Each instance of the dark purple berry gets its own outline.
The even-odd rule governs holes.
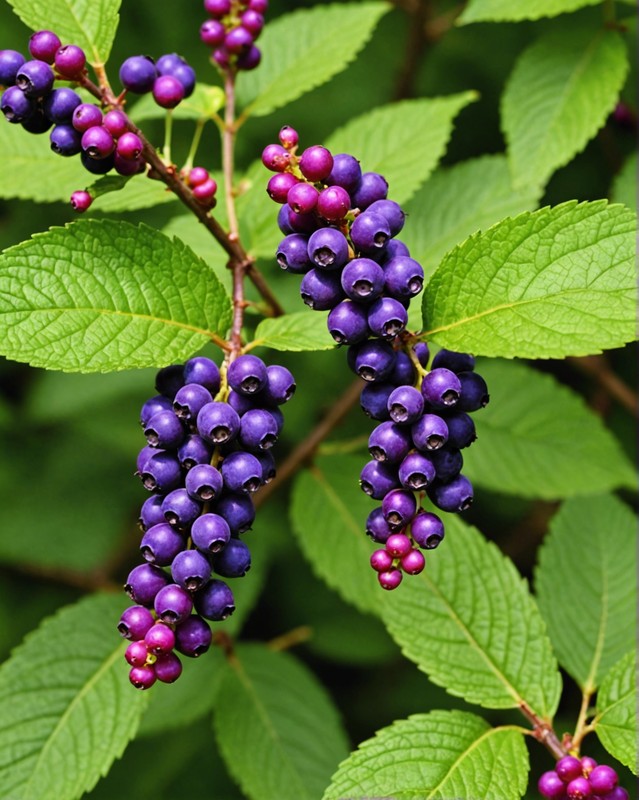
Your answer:
[[[144,433],[149,445],[153,447],[168,449],[175,449],[182,443],[184,436],[184,429],[180,421],[173,411],[159,411],[150,419],[145,428]]]
[[[422,382],[421,391],[426,403],[436,409],[442,409],[451,408],[457,404],[459,400],[461,392],[461,383],[456,374],[445,368],[439,368],[433,370],[426,375]]]
[[[17,51],[9,49],[0,50],[0,85],[7,87],[14,86],[16,75],[21,66],[25,63],[25,57]]]
[[[388,380],[395,386],[412,385],[415,383],[416,375],[415,367],[409,355],[403,349],[396,352],[395,363],[391,374]]]
[[[51,91],[44,101],[43,109],[46,115],[54,124],[70,124],[75,110],[81,103],[81,98],[76,92],[69,88],[63,87]]]
[[[220,375],[219,370],[215,362],[208,358],[201,356],[191,358],[185,363],[183,375],[185,384],[194,383],[199,384],[207,388],[213,396],[219,391],[220,385]]]
[[[158,453],[158,449],[149,445],[144,446],[138,454],[136,461],[136,474],[139,475],[143,470],[148,460],[154,455]]]
[[[142,505],[138,522],[142,530],[145,531],[154,526],[166,522],[162,510],[162,503],[164,499],[163,495],[154,494],[148,497]]]
[[[385,218],[390,228],[391,233],[391,237],[395,237],[402,230],[405,220],[405,214],[399,204],[390,200],[383,199],[375,201],[367,207],[367,213],[373,212],[379,214]]]
[[[266,366],[262,360],[255,356],[249,354],[247,355],[241,355],[230,364],[227,375],[229,384],[235,391],[245,395],[252,395],[264,388],[267,382],[268,376]]]
[[[242,53],[237,59],[236,65],[238,69],[248,71],[256,68],[261,63],[261,52],[257,47],[253,45],[247,51]]]
[[[330,173],[333,167],[333,158],[329,150],[319,145],[315,145],[305,149],[300,158],[299,167],[302,173],[307,180],[314,182],[323,181]]]
[[[352,224],[350,234],[355,249],[366,255],[378,253],[384,249],[390,237],[390,227],[385,219],[382,215],[367,211],[355,218]]]
[[[422,367],[426,368],[428,364],[430,357],[430,353],[428,345],[426,342],[417,342],[412,346],[413,351],[419,362]]]
[[[115,159],[113,154],[104,158],[97,159],[90,157],[84,150],[80,154],[81,162],[84,168],[92,174],[103,175],[113,169],[115,164]]]
[[[372,333],[384,339],[392,339],[405,328],[408,320],[407,310],[399,301],[389,297],[381,297],[374,301],[368,312],[368,324]]]
[[[123,176],[130,176],[138,174],[145,171],[146,163],[142,157],[135,160],[130,160],[124,159],[116,152],[112,155],[113,161],[113,167],[117,173]]]
[[[395,353],[392,348],[387,342],[371,340],[362,343],[349,351],[349,357],[352,353],[352,370],[366,381],[373,382],[385,380],[391,373],[395,362]]]
[[[385,290],[387,294],[399,299],[409,299],[420,293],[423,287],[424,272],[420,264],[412,258],[401,256],[397,256],[384,262]]]
[[[143,427],[145,427],[153,416],[160,411],[172,411],[172,404],[170,399],[162,395],[156,395],[145,402],[141,409],[140,418],[140,422]]]
[[[432,483],[436,475],[435,467],[430,458],[420,453],[414,452],[408,454],[399,466],[399,479],[402,485],[407,489],[415,491],[419,491],[424,489]]]
[[[369,334],[368,316],[364,306],[347,299],[342,301],[335,306],[328,315],[327,324],[329,332],[337,344],[356,344],[368,338]]]
[[[317,268],[309,270],[301,281],[300,288],[300,294],[304,303],[314,310],[328,310],[334,308],[344,297],[339,272],[329,272],[324,269]]]
[[[153,616],[149,610],[143,606],[139,605],[135,605],[128,608],[124,611],[117,626],[120,634],[125,638],[134,641],[142,640],[154,622]]]
[[[358,208],[363,211],[369,207],[373,202],[386,198],[388,190],[388,184],[386,180],[382,175],[372,172],[362,174],[352,194],[353,206]]]
[[[287,368],[280,365],[271,365],[267,367],[267,384],[263,391],[265,397],[269,404],[281,405],[289,401],[293,396],[296,389],[296,385],[294,377]]]
[[[192,615],[176,627],[175,633],[176,641],[176,649],[181,653],[190,657],[197,657],[203,654],[209,649],[212,639],[212,634],[209,626],[199,615]]]
[[[41,106],[37,105],[32,115],[21,123],[23,129],[28,132],[34,134],[42,134],[51,128],[52,123],[45,114]]]
[[[231,538],[231,534],[229,526],[225,519],[218,514],[212,513],[207,513],[199,517],[193,524],[190,535],[196,547],[204,552],[210,553],[214,553],[218,552],[224,548]]]
[[[215,621],[222,621],[228,618],[235,610],[235,604],[233,592],[224,581],[213,579],[195,594],[195,606],[198,612],[203,617]]]
[[[205,405],[200,411],[197,418],[197,426],[199,434],[205,439],[216,444],[223,444],[233,440],[239,432],[240,426],[240,418],[236,411],[227,403],[217,402],[212,402]]]
[[[382,502],[382,512],[391,530],[396,531],[404,528],[412,520],[416,513],[417,509],[417,505],[414,493],[403,489],[398,489],[390,492],[385,496]]]
[[[482,377],[475,372],[467,371],[458,373],[458,377],[461,384],[461,388],[460,397],[456,407],[461,411],[471,412],[484,407],[489,403],[489,396],[486,383]]]
[[[382,268],[373,260],[366,258],[354,258],[343,269],[341,276],[342,287],[349,298],[360,303],[368,303],[373,301],[381,295],[384,288],[385,277]]]
[[[262,480],[262,472],[260,463],[252,454],[239,451],[230,454],[224,460],[221,467],[221,472],[225,487],[231,492],[238,493],[253,493],[260,487]]]
[[[349,154],[338,154],[333,156],[333,167],[325,182],[329,185],[336,185],[345,189],[349,192],[355,188],[360,180],[362,175],[359,161],[353,156]]]
[[[387,406],[390,395],[394,389],[394,385],[387,383],[368,383],[362,390],[360,397],[360,405],[365,414],[374,419],[382,421],[388,420],[390,416],[388,410]]]
[[[432,368],[444,367],[456,373],[462,372],[473,371],[475,366],[475,358],[470,354],[447,350],[448,349],[441,349],[434,355],[432,363]]]
[[[184,365],[179,364],[175,364],[164,367],[157,372],[155,380],[155,385],[156,391],[160,394],[170,398],[172,401],[177,392],[184,384]]]
[[[54,73],[50,66],[44,62],[39,60],[31,60],[23,63],[17,71],[15,79],[15,85],[29,98],[38,98],[43,97],[49,93],[52,88],[54,80]]]
[[[178,390],[173,401],[173,408],[176,416],[180,419],[186,422],[194,422],[203,406],[212,402],[212,396],[208,389],[199,384],[187,384]]]
[[[411,534],[415,542],[420,548],[427,549],[435,549],[443,539],[445,534],[444,524],[438,516],[430,512],[420,511],[413,519],[411,525]]]
[[[225,36],[224,45],[227,51],[235,54],[239,54],[247,50],[254,43],[254,38],[250,31],[242,26],[238,26],[230,30]]]
[[[428,495],[432,502],[439,508],[444,511],[453,512],[459,512],[467,510],[473,502],[473,487],[469,480],[464,476],[460,474],[445,484],[437,482],[427,489]]]
[[[141,94],[151,91],[157,76],[157,71],[153,59],[147,56],[140,55],[130,57],[125,60],[120,68],[119,75],[122,85],[129,91],[136,93]]]
[[[374,541],[380,543],[385,543],[392,532],[387,522],[384,517],[383,511],[381,507],[377,507],[369,514],[366,523],[366,534]]]
[[[390,239],[387,244],[386,247],[381,255],[380,262],[384,266],[395,257],[410,257],[410,253],[406,244],[397,239]]]
[[[360,475],[360,488],[373,499],[382,500],[386,494],[394,489],[399,488],[400,483],[397,474],[397,469],[387,464],[374,460],[367,463],[364,467]]]
[[[168,584],[157,593],[154,602],[154,608],[159,620],[168,624],[178,624],[188,618],[191,613],[193,606],[193,601],[191,595],[184,589],[176,584]]]
[[[223,481],[220,471],[209,463],[201,463],[192,467],[187,474],[185,480],[185,486],[186,490],[191,497],[202,502],[207,502],[214,499],[222,493]]]
[[[74,79],[80,76],[84,69],[86,64],[86,56],[84,52],[80,47],[71,44],[60,47],[56,53],[54,62],[56,71],[63,77],[69,79]]]
[[[463,458],[460,452],[450,447],[443,447],[429,452],[429,457],[435,467],[438,480],[446,482],[458,475],[463,466]]]
[[[198,550],[191,549],[189,550],[184,550],[176,555],[171,566],[171,573],[174,581],[185,589],[191,592],[196,591],[204,585],[210,578],[211,568],[209,563],[205,556],[201,554]]]
[[[162,512],[167,523],[179,530],[187,530],[200,514],[201,510],[201,506],[200,502],[192,498],[185,488],[180,487],[167,494],[162,505]]]
[[[17,86],[11,86],[3,92],[0,102],[0,108],[8,122],[16,124],[22,123],[31,118],[34,113],[36,106],[34,101],[29,98]]]
[[[425,452],[437,451],[441,448],[448,442],[449,432],[446,421],[438,415],[426,413],[417,420],[411,427],[411,434],[414,445],[419,450]]]
[[[212,444],[196,434],[192,434],[185,438],[177,451],[177,458],[182,468],[186,470],[191,470],[194,466],[204,464],[209,464],[212,454],[213,448]]]
[[[144,533],[140,545],[140,550],[144,559],[151,564],[159,566],[169,566],[177,554],[185,548],[185,541],[182,535],[172,526],[167,523],[161,523],[151,527]]]
[[[256,408],[246,412],[241,418],[239,441],[242,446],[249,450],[265,451],[269,449],[276,443],[278,436],[278,426],[273,416],[267,410]]]
[[[268,484],[276,477],[276,472],[275,459],[270,451],[257,451],[255,454],[261,466],[262,472],[262,484]]]
[[[230,539],[225,548],[220,552],[213,556],[213,567],[215,572],[221,576],[230,578],[241,577],[250,569],[251,561],[251,556],[248,546],[242,541],[238,539]]]
[[[333,228],[321,228],[313,233],[308,241],[308,256],[315,266],[321,269],[328,270],[338,269],[348,262],[349,254],[349,246],[346,237],[339,231]]]
[[[250,529],[255,518],[255,510],[250,496],[243,494],[230,493],[223,496],[217,502],[214,507],[214,511],[225,519],[234,535],[243,533]]]
[[[194,70],[190,65],[184,62],[174,67],[171,75],[180,82],[184,91],[184,98],[187,98],[191,96],[194,90],[196,82],[196,75]]]
[[[177,487],[180,483],[181,479],[181,470],[179,462],[172,454],[162,451],[158,451],[155,455],[151,456],[146,462],[143,469],[140,473],[140,477],[145,488],[149,491],[162,493],[166,493]]]
[[[276,254],[276,259],[279,266],[284,270],[294,274],[303,274],[309,271],[313,266],[309,260],[307,250],[308,236],[303,234],[293,233],[285,237],[279,244]]]
[[[182,672],[182,665],[178,656],[172,652],[167,652],[158,656],[153,666],[156,678],[163,683],[173,683],[179,678]]]
[[[470,416],[462,411],[458,413],[448,414],[444,417],[448,431],[448,445],[453,448],[462,449],[469,446],[476,438],[475,424]]]
[[[124,588],[127,593],[136,604],[148,607],[152,607],[156,595],[163,587],[169,583],[169,579],[165,572],[160,568],[149,563],[145,563],[137,566],[129,573]]]
[[[72,121],[73,127],[77,130],[82,133],[92,128],[102,124],[103,117],[101,109],[96,105],[88,103],[82,103],[73,110]]]
[[[377,426],[372,432],[369,438],[368,447],[371,456],[377,461],[386,462],[390,464],[401,462],[407,455],[412,445],[410,434],[407,429],[401,427],[390,421],[386,421]]]
[[[51,148],[56,154],[67,157],[77,155],[81,150],[81,134],[68,124],[57,124],[50,133]]]
[[[410,425],[417,421],[422,415],[424,406],[424,401],[420,392],[412,386],[408,386],[404,385],[397,388],[390,394],[387,405],[390,417],[393,421],[399,425]]]

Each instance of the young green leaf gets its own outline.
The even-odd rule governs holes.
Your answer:
[[[535,582],[539,605],[548,626],[548,631],[561,664],[587,693],[593,693],[606,673],[617,660],[633,646],[635,639],[636,575],[635,518],[630,509],[613,495],[601,495],[567,500],[551,522],[550,532],[540,550]]]
[[[0,150],[3,155],[3,171],[0,183],[0,197],[8,199],[13,198],[32,200],[39,203],[59,201],[69,202],[73,191],[84,188],[91,183],[91,177],[82,166],[79,158],[62,158],[55,155],[51,150],[48,136],[36,136],[27,134],[21,126],[8,124],[2,118],[0,128]]]
[[[46,4],[33,0],[8,0],[14,11],[26,25],[34,30],[49,29],[53,28],[64,44],[75,44],[84,49],[89,63],[95,66],[103,66],[108,58],[118,25],[121,0],[47,0]]]
[[[480,445],[463,450],[465,470],[475,484],[497,491],[522,497],[554,499],[605,491],[619,487],[635,488],[636,480],[634,468],[615,438],[580,396],[548,375],[517,362],[483,361],[477,368],[487,382],[491,397],[490,404],[474,417]]]
[[[617,31],[603,29],[594,31],[588,26],[552,30],[528,48],[517,62],[504,93],[502,103],[502,125],[508,144],[508,154],[515,187],[530,184],[544,185],[553,172],[570,161],[599,130],[614,107],[628,71],[628,61],[623,39]]]
[[[585,6],[598,4],[599,0],[527,0],[523,3],[514,3],[510,0],[470,0],[462,14],[458,20],[458,24],[491,21],[510,21],[533,20],[545,17],[550,17],[574,11]]]
[[[377,732],[375,737],[362,743],[340,766],[322,800],[341,800],[345,798],[392,798],[396,800],[473,800],[519,800],[525,790],[529,768],[528,755],[522,734],[514,728],[493,728],[479,716],[461,711],[433,711],[427,714],[415,714]]]
[[[410,198],[430,175],[443,155],[452,131],[455,117],[466,105],[477,100],[478,96],[475,92],[469,91],[446,97],[402,101],[384,106],[352,120],[330,136],[325,145],[334,153],[348,152],[354,154],[361,163],[364,172],[374,171],[383,174],[389,183],[389,197],[402,204]],[[420,130],[420,135],[416,138],[415,130]]]
[[[348,753],[347,742],[335,708],[327,694],[311,673],[289,654],[271,651],[260,645],[239,646],[226,663],[215,706],[214,725],[220,749],[229,770],[250,800],[315,800],[320,797],[337,765]]]
[[[597,713],[593,723],[598,736],[605,748],[618,760],[629,768],[633,773],[637,775],[637,732],[636,701],[636,653],[634,648],[613,666],[603,680],[597,698]]]
[[[306,351],[327,350],[334,349],[335,343],[326,328],[327,313],[317,313],[311,314],[305,311],[288,314],[277,318],[266,318],[257,326],[251,347],[262,346],[281,351]]]
[[[447,254],[425,289],[423,311],[427,336],[440,346],[490,356],[541,358],[559,358],[569,355],[584,355],[619,346],[635,339],[635,239],[636,215],[622,206],[608,206],[605,201],[578,204],[571,202],[506,219],[484,233],[476,234]]]
[[[91,210],[108,213],[137,210],[177,201],[177,196],[166,187],[162,182],[148,179],[140,175],[130,178],[114,175],[110,175],[100,178],[88,187],[95,199]]]
[[[19,646],[0,670],[0,797],[16,800],[75,800],[91,789],[115,759],[121,756],[129,740],[134,736],[148,697],[132,688],[128,680],[128,669],[123,657],[126,646],[118,637],[114,625],[125,606],[123,598],[97,594],[64,609],[55,616],[47,620]]]
[[[178,239],[172,241],[148,226],[109,221],[83,220],[36,236],[0,254],[0,352],[10,358],[46,368],[84,372],[105,371],[162,365],[188,358],[211,339],[220,341],[231,322],[230,300],[209,267]]]
[[[517,190],[513,189],[506,159],[504,155],[490,155],[473,159],[448,167],[438,169],[411,200],[406,209],[407,221],[400,238],[408,245],[412,256],[423,265],[426,282],[447,252],[477,230],[485,230],[504,218],[537,208],[541,192],[539,188],[530,186]]]
[[[638,169],[637,158],[637,152],[630,155],[625,162],[622,168],[615,178],[611,192],[613,201],[624,204],[636,212],[637,210],[637,173]]]
[[[203,122],[212,118],[223,108],[225,100],[224,92],[221,87],[209,85],[202,83],[197,83],[193,92],[189,97],[184,99],[177,107],[170,112],[175,120],[198,120]],[[168,112],[157,104],[150,93],[137,100],[130,110],[129,116],[137,123],[151,119],[163,119]]]
[[[286,105],[312,89],[324,83],[341,71],[354,59],[369,39],[380,18],[390,10],[390,6],[381,2],[359,2],[355,3],[336,3],[297,11],[285,15],[267,25],[259,42],[262,58],[261,68],[243,75],[238,85],[238,97],[246,115],[263,116]]]

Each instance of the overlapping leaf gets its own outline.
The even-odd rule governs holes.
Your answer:
[[[151,228],[121,222],[85,220],[60,228],[54,228],[4,252],[0,257],[0,352],[10,358],[43,367],[82,372],[105,371],[161,365],[188,358],[213,337],[223,338],[230,323],[230,301],[211,269],[178,240],[171,240]]]
[[[630,155],[625,162],[621,170],[615,178],[612,188],[612,198],[614,202],[618,202],[624,204],[636,212],[637,210],[637,172],[638,168],[637,159],[637,152]]]
[[[609,206],[603,201],[578,204],[571,202],[504,220],[484,233],[474,235],[446,256],[425,289],[423,305],[424,323],[428,337],[443,347],[491,356],[540,358],[590,354],[621,345],[635,338],[635,244],[636,215],[622,206]]]
[[[637,770],[637,728],[636,705],[636,657],[634,649],[614,665],[604,679],[597,697],[597,714],[593,723],[601,742],[612,755],[636,774]]]
[[[366,741],[341,764],[322,800],[341,800],[345,798],[392,798],[396,800],[474,800],[519,800],[525,790],[529,766],[527,753],[522,734],[511,728],[492,728],[480,717],[462,711],[434,711],[427,714],[417,714],[381,730],[373,738]]]
[[[92,788],[134,736],[148,697],[135,691],[129,683],[127,666],[123,658],[125,647],[112,628],[126,604],[120,597],[96,595],[67,608],[45,622],[27,638],[0,670],[0,797],[10,800],[75,800]]]
[[[522,3],[512,2],[512,0],[470,0],[459,19],[460,24],[475,22],[492,21],[510,21],[533,20],[545,17],[550,17],[573,11],[586,6],[597,4],[598,0],[528,0]]]
[[[306,311],[289,314],[276,318],[268,318],[259,323],[255,332],[255,337],[252,346],[262,346],[281,351],[306,351],[327,350],[334,349],[335,343],[326,329],[326,313],[316,313],[312,314]]]

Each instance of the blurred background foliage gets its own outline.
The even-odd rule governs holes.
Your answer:
[[[132,466],[142,439],[137,419],[140,405],[153,391],[153,371],[86,376],[51,373],[4,361],[0,365],[0,614],[0,660],[44,617],[94,588],[118,589],[137,557],[137,511],[144,497]],[[599,7],[583,9],[567,19],[449,27],[458,4],[444,0],[398,0],[355,61],[333,80],[272,115],[249,120],[238,140],[238,170],[247,169],[284,123],[298,128],[303,144],[320,143],[350,118],[393,100],[477,90],[480,99],[460,112],[443,164],[452,164],[485,154],[503,153],[505,146],[499,126],[499,101],[518,54],[546,29],[601,14]],[[395,719],[420,711],[465,706],[431,683],[399,651],[378,620],[359,614],[317,579],[299,551],[288,522],[286,485],[263,505],[251,537],[261,563],[246,579],[260,595],[244,625],[243,638],[268,640],[299,628],[302,642],[295,651],[320,677],[339,707],[353,746]],[[176,734],[151,725],[92,793],[95,798],[154,796],[156,800],[215,789],[216,800],[242,797],[211,747],[206,702],[191,714],[190,731]],[[165,6],[149,0],[123,1],[119,31],[108,70],[115,83],[119,63],[130,54],[176,52],[186,56],[204,82],[218,82],[197,32],[204,17],[199,1]],[[615,176],[635,146],[634,125],[611,118],[583,152],[551,178],[539,205],[609,197]],[[319,421],[352,380],[341,352],[281,355],[296,376],[299,391],[287,411],[287,425],[276,455],[280,461]],[[556,504],[526,500],[481,489],[469,520],[500,545],[525,575],[530,577],[536,551]],[[534,364],[579,392],[603,416],[630,458],[635,459],[635,419],[594,380],[587,363],[572,361]],[[0,201],[0,248],[11,246],[36,232],[74,219],[69,205],[43,202]],[[355,407],[331,436],[332,448],[363,454],[371,425]],[[4,1],[0,5],[0,46],[25,50],[29,33]],[[607,367],[629,386],[635,386],[635,346],[607,354]],[[285,294],[288,310],[297,310],[297,283],[280,274],[273,260],[263,259],[259,266]],[[164,229],[176,208],[168,204],[119,215]],[[198,161],[215,172],[220,160],[217,131],[211,123],[205,129]],[[191,134],[190,122],[175,125],[174,152],[178,161],[186,155]],[[271,0],[269,19],[317,2]],[[148,122],[149,138],[159,146],[163,135],[160,122]],[[282,41],[282,48],[305,48],[305,41]],[[636,112],[632,89],[625,89],[624,100]],[[157,690],[150,714],[168,694]],[[546,763],[536,747],[532,757]]]

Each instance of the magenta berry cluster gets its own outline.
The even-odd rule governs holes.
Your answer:
[[[359,162],[352,154],[335,154],[316,144],[297,154],[299,136],[293,128],[286,126],[280,130],[279,142],[267,145],[262,154],[262,162],[274,174],[268,182],[267,193],[281,207],[277,221],[284,235],[275,255],[282,270],[302,275],[300,290],[302,300],[314,310],[329,310],[327,325],[336,344],[348,346],[348,366],[367,383],[360,397],[364,412],[379,422],[368,441],[372,460],[363,468],[359,482],[364,492],[383,503],[368,516],[367,533],[385,548],[374,551],[370,562],[383,589],[396,589],[405,574],[417,574],[424,569],[423,549],[434,549],[444,537],[444,526],[439,516],[421,507],[425,495],[437,509],[457,513],[471,506],[474,489],[461,471],[463,464],[461,450],[475,441],[475,426],[468,413],[485,406],[489,398],[485,382],[474,370],[473,356],[441,349],[431,360],[428,346],[406,330],[410,301],[422,291],[424,270],[398,238],[406,217],[399,204],[387,198],[388,183],[382,174],[362,171]]]
[[[203,43],[212,49],[211,59],[219,68],[245,71],[255,69],[261,61],[261,52],[255,44],[264,26],[264,15],[268,7],[268,0],[204,0],[204,9],[210,17],[200,26],[200,38]]]
[[[624,788],[618,785],[618,777],[616,771],[608,765],[598,765],[595,760],[587,756],[580,758],[571,755],[567,755],[558,760],[554,770],[548,771],[542,774],[538,782],[538,790],[543,797],[552,800],[629,800],[629,794]]]
[[[192,168],[183,176],[197,202],[209,209],[214,207],[216,203],[215,197],[218,186],[215,180],[204,167],[198,166]]]
[[[196,80],[195,72],[183,57],[175,53],[163,55],[155,61],[151,56],[142,55],[129,57],[122,64],[119,71],[120,80],[124,88],[129,92],[137,94],[151,93],[156,103],[161,107],[167,109],[173,109],[185,98],[189,97],[194,91]]]
[[[144,690],[158,680],[172,683],[182,672],[178,654],[196,658],[207,650],[213,637],[207,620],[224,621],[235,609],[233,592],[224,580],[244,576],[251,566],[251,555],[242,535],[250,529],[256,515],[251,495],[275,476],[275,463],[271,451],[284,424],[280,406],[291,398],[296,388],[291,371],[280,365],[267,366],[259,357],[244,353],[222,370],[208,357],[194,357],[182,365],[172,365],[159,371],[156,382],[157,394],[144,403],[140,417],[147,443],[138,454],[136,473],[150,494],[141,509],[139,521],[143,534],[139,548],[144,562],[131,571],[124,587],[135,604],[124,612],[118,627],[121,634],[132,641],[126,652],[132,685]]]

